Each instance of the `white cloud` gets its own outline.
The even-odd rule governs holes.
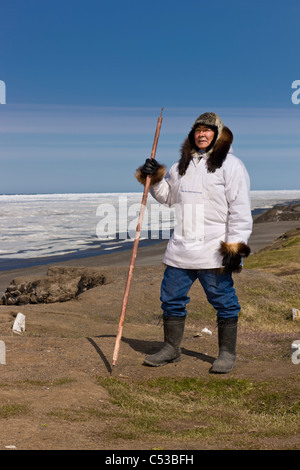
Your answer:
[[[154,134],[157,120],[161,109],[149,108],[118,108],[79,106],[39,105],[7,105],[0,110],[0,133],[60,134],[111,135],[129,135]],[[226,125],[231,128],[235,135],[249,135],[258,136],[277,135],[288,136],[299,133],[300,114],[299,109],[294,106],[290,108],[224,108],[214,109],[220,116]],[[166,108],[163,114],[163,121],[161,133],[168,135],[186,135],[198,115],[206,110],[201,110],[194,108]]]

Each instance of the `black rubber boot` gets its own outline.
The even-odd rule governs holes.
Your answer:
[[[144,360],[144,364],[156,367],[162,366],[173,362],[177,362],[181,360],[181,353],[180,346],[183,336],[185,324],[185,317],[163,317],[164,335],[164,345],[162,349],[158,352],[154,354],[146,356]]]
[[[210,370],[211,373],[218,373],[222,374],[228,373],[234,368],[236,359],[236,352],[237,330],[238,318],[230,318],[228,319],[218,319],[218,332],[219,354],[218,358],[214,362]]]

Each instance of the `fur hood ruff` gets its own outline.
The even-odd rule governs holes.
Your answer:
[[[233,141],[233,135],[229,128],[223,125],[221,132],[217,134],[217,138],[213,146],[206,154],[208,157],[206,161],[208,171],[213,173],[218,168],[220,168],[225,160],[230,148]],[[188,168],[190,162],[194,156],[198,154],[199,151],[195,145],[194,140],[194,128],[193,128],[184,142],[181,148],[181,158],[179,159],[178,170],[180,175],[183,176]]]
[[[197,126],[206,125],[214,129],[215,133],[214,139],[210,146],[206,152],[206,163],[208,172],[213,173],[218,168],[220,168],[225,160],[233,141],[233,135],[229,128],[224,125],[219,116],[214,113],[208,112],[199,116],[194,123],[190,132],[181,147],[181,156],[178,163],[178,171],[180,176],[184,175],[191,161],[195,155],[199,155],[199,150],[194,141],[194,133]],[[166,172],[166,169],[164,165],[159,164],[157,172],[151,177],[151,187],[163,179]],[[138,181],[144,185],[145,185],[146,177],[142,172],[143,165],[137,169],[135,175]]]

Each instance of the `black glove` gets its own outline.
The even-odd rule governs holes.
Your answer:
[[[160,165],[157,162],[153,157],[153,159],[147,158],[145,162],[145,163],[141,169],[142,174],[145,175],[150,175],[152,176],[158,169]]]
[[[224,272],[241,272],[242,268],[242,263],[241,265],[242,258],[249,256],[251,250],[249,246],[243,242],[233,243],[228,243],[222,241],[220,245],[220,253],[222,257],[222,264],[224,267]]]
[[[241,263],[242,257],[239,255],[238,254],[234,255],[226,254],[223,258],[222,264],[224,267],[224,272],[237,272],[241,271],[242,268]]]

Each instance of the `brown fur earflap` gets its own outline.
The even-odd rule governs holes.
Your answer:
[[[159,166],[156,172],[151,176],[151,180],[150,185],[151,186],[155,185],[163,179],[166,172],[166,167],[163,165],[159,164]],[[142,184],[145,185],[147,175],[143,174],[142,171],[143,165],[136,170],[135,176],[138,181]]]
[[[190,139],[187,137],[182,145],[181,150],[181,157],[178,164],[178,171],[180,176],[182,176],[185,174],[191,160],[192,160],[193,156],[192,154],[195,149],[194,148],[191,144]]]
[[[224,126],[220,134],[217,138],[215,143],[209,153],[207,160],[207,168],[209,172],[215,172],[216,169],[221,167],[226,158],[231,145],[233,141],[233,135],[228,127]],[[199,150],[196,146],[194,142],[194,131],[191,131],[189,135],[185,140],[181,148],[181,157],[179,161],[178,167],[178,171],[181,176],[185,174],[190,162],[193,157],[193,153]]]
[[[207,160],[207,167],[209,172],[215,172],[216,169],[221,167],[227,155],[231,145],[233,141],[233,135],[228,127],[224,126],[219,137],[218,138]]]
[[[232,256],[239,255],[243,257],[248,257],[251,251],[249,246],[242,242],[235,243],[231,243],[225,242],[222,241],[220,245],[220,254],[223,256],[227,255]]]

